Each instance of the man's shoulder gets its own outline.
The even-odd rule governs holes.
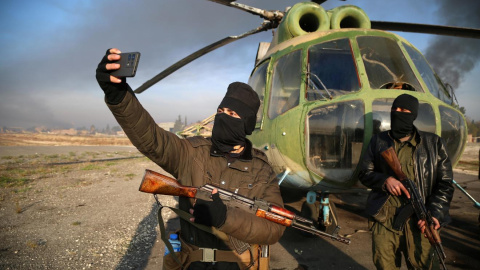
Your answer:
[[[434,133],[430,132],[423,131],[417,130],[417,132],[422,140],[426,140],[430,142],[433,141],[440,140],[441,138],[441,137]]]
[[[259,159],[271,166],[265,153],[259,149],[253,148],[252,149],[252,157],[258,159]]]
[[[212,145],[211,140],[205,138],[200,136],[193,136],[195,137],[190,137],[185,139],[192,145],[192,147],[196,148],[204,146],[208,146],[209,147]]]
[[[381,142],[382,143],[388,141],[393,141],[390,136],[389,133],[389,131],[383,131],[376,134],[372,135],[371,141],[377,143]]]

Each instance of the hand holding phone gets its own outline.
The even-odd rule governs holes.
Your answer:
[[[121,53],[120,55],[121,57],[119,61],[113,62],[120,64],[120,68],[110,73],[112,75],[119,78],[126,77],[133,77],[135,76],[140,57],[140,53],[138,52],[129,52],[127,53]]]

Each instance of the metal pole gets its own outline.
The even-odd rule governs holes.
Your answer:
[[[478,202],[465,190],[454,180],[452,178],[453,185],[454,183],[457,187],[459,189],[474,203],[474,207],[478,209],[480,209],[480,203]]]

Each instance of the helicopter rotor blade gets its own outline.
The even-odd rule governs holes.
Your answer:
[[[371,21],[371,28],[374,29],[396,31],[432,34],[452,36],[462,37],[469,38],[480,38],[480,29],[460,27],[445,26],[437,25],[426,24],[406,23],[397,22],[377,21]]]
[[[235,2],[235,0],[231,1],[232,0],[207,0],[209,1],[217,3],[223,5],[239,9],[247,12],[254,15],[257,15],[266,20],[273,21],[279,23],[283,17],[284,16],[284,12],[278,11],[269,11],[257,8],[243,4]]]
[[[212,51],[230,43],[251,35],[274,28],[277,25],[268,21],[266,21],[259,27],[251,30],[247,32],[237,36],[229,36],[213,43],[202,48],[182,59],[161,72],[151,79],[147,81],[139,87],[133,92],[137,93],[141,93],[158,82],[189,63],[198,58]]]

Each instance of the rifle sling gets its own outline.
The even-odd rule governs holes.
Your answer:
[[[410,203],[399,209],[398,210],[396,215],[395,216],[392,228],[398,231],[402,231],[404,228],[406,222],[414,213],[414,209],[411,203]]]
[[[183,268],[183,266],[177,255],[176,255],[170,242],[168,241],[166,233],[165,227],[161,213],[161,211],[164,207],[163,205],[159,205],[158,211],[157,213],[157,217],[159,225],[161,236],[160,236],[165,245],[174,259],[181,267],[182,270]]]

